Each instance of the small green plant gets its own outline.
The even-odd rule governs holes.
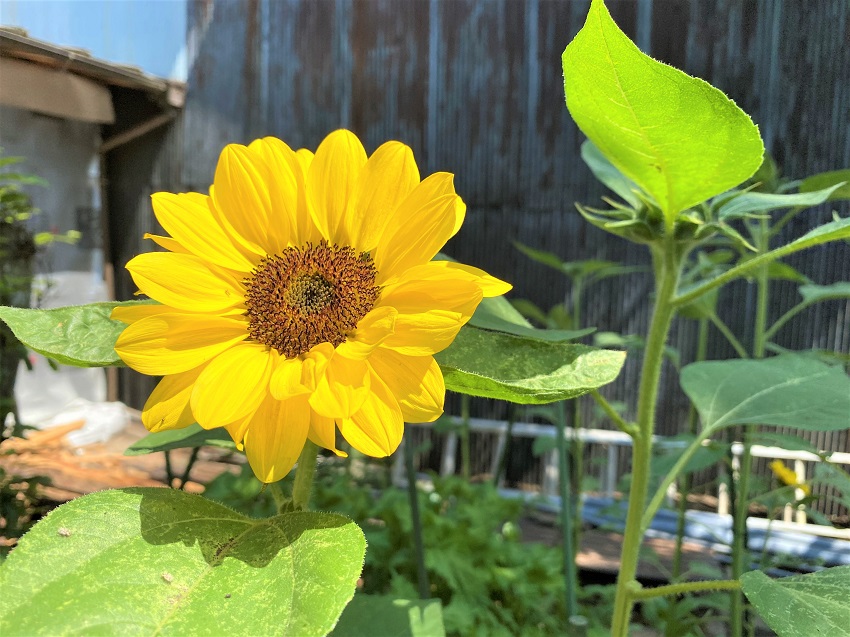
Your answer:
[[[39,213],[25,187],[32,186],[46,187],[46,181],[34,175],[8,170],[22,162],[24,158],[3,156],[0,150],[0,305],[24,308],[30,307],[35,258],[40,248],[56,241],[74,244],[79,238],[79,233],[75,231],[60,235],[47,232],[33,233],[29,226],[30,219]],[[5,323],[0,323],[0,441],[5,437],[5,425],[8,414],[14,415],[16,427],[20,427],[14,395],[14,388],[19,361],[24,360],[28,365],[27,351]]]

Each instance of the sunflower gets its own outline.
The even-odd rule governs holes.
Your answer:
[[[247,145],[228,145],[220,156],[209,195],[158,193],[152,196],[154,213],[169,236],[144,235],[166,250],[137,255],[126,266],[139,290],[160,304],[115,308],[113,318],[128,324],[114,347],[126,364],[141,373],[163,377],[144,406],[141,419],[151,432],[181,428],[196,422],[206,429],[224,427],[245,454],[256,476],[263,482],[278,481],[291,470],[307,440],[340,454],[335,442],[337,429],[354,449],[376,458],[391,454],[401,442],[404,422],[432,422],[442,414],[445,390],[442,374],[432,355],[447,347],[484,297],[503,295],[511,286],[473,267],[432,258],[461,227],[466,207],[454,190],[452,174],[438,172],[421,181],[410,147],[395,141],[384,143],[368,158],[356,135],[342,129],[329,134],[314,153],[303,149],[295,152],[277,138],[264,138]]]

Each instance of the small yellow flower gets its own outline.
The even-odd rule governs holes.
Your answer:
[[[164,376],[143,407],[142,420],[151,432],[174,429],[197,422],[204,428],[224,427],[245,453],[257,477],[264,482],[278,481],[291,470],[307,439],[334,452],[336,428],[357,451],[376,457],[392,454],[401,440],[404,422],[431,422],[442,414],[445,390],[442,374],[432,355],[447,347],[484,297],[504,294],[511,286],[473,267],[432,259],[461,226],[466,207],[454,190],[452,174],[438,172],[421,181],[410,147],[391,140],[368,157],[356,136],[342,129],[329,135],[314,154],[304,149],[295,152],[277,138],[264,138],[247,146],[229,144],[221,154],[209,195],[157,193],[152,197],[155,216],[170,236],[146,235],[168,251],[138,255],[126,265],[140,291],[162,304],[116,308],[112,317],[128,324],[114,349],[129,366],[143,374]]]
[[[796,474],[793,470],[789,468],[780,460],[774,460],[768,465],[774,474],[783,484],[800,489],[807,497],[811,492],[809,487],[807,484],[798,482]]]

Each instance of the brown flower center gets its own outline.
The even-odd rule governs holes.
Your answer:
[[[324,239],[320,244],[286,248],[279,254],[265,257],[245,280],[247,290],[245,298],[250,335],[255,340],[275,349],[286,358],[292,358],[306,352],[319,343],[328,342],[336,346],[345,341],[347,335],[354,331],[359,321],[371,310],[379,295],[380,289],[375,283],[377,273],[371,256],[367,253],[357,253],[351,247],[330,245]]]

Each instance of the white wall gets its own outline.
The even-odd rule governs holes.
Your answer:
[[[30,221],[34,231],[52,231],[61,233],[77,229],[85,235],[76,247],[57,243],[49,247],[42,258],[44,267],[51,271],[81,271],[102,270],[102,240],[100,217],[100,201],[98,187],[98,125],[56,118],[0,105],[0,142],[4,155],[22,156],[27,160],[16,167],[16,171],[38,175],[48,182],[48,187],[33,186],[26,188],[34,203],[42,212]]]

